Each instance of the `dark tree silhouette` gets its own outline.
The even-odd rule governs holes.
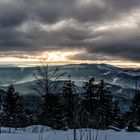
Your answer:
[[[76,128],[78,125],[78,108],[79,110],[78,105],[78,95],[75,88],[74,82],[71,79],[69,74],[68,76],[69,80],[65,81],[63,89],[64,104],[63,113],[65,123],[65,127],[70,128],[71,128],[75,131],[73,131],[74,140],[76,140]]]
[[[39,95],[41,95],[42,100],[41,98],[40,110],[39,121],[44,124],[48,124],[51,125],[52,123],[51,121],[55,118],[50,119],[52,116],[53,113],[55,117],[54,109],[55,111],[56,109],[56,104],[57,100],[55,94],[58,94],[60,90],[59,84],[56,84],[56,83],[61,77],[65,75],[65,73],[62,73],[60,72],[58,67],[52,70],[50,69],[49,68],[48,64],[46,64],[43,62],[42,62],[40,67],[38,67],[38,68],[34,74],[36,80],[36,84],[32,86],[32,89],[36,91]]]
[[[16,90],[14,89],[13,85],[10,85],[8,88],[5,98],[3,106],[3,112],[2,123],[5,123],[2,125],[6,125],[12,127],[21,127],[26,126],[27,121],[26,117],[27,119],[27,115],[26,113],[23,105],[21,101],[21,99],[18,93],[14,91]]]
[[[117,114],[113,111],[115,111],[114,109],[114,105],[112,96],[110,91],[107,89],[103,80],[101,80],[101,84],[100,82],[97,92],[98,98],[98,110],[100,110],[101,124],[102,126],[99,127],[105,128],[112,124],[113,119],[115,118],[115,114]]]
[[[88,127],[91,127],[103,129],[107,128],[111,123],[115,115],[113,111],[114,111],[114,106],[113,99],[111,95],[111,92],[106,88],[103,80],[102,79],[100,84],[94,84],[94,78],[91,78],[89,81],[84,83],[84,87],[85,91],[84,96],[84,100],[82,100],[82,107],[83,105],[87,116],[86,119],[87,119],[86,122],[88,122]]]

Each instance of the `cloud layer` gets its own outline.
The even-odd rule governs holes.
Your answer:
[[[70,57],[71,59],[80,60],[106,60],[110,59],[129,60],[133,61],[140,62],[140,19],[140,0],[73,0],[1,0],[0,3],[0,56],[3,57],[7,56],[24,57],[26,53],[30,55],[33,54],[40,53],[46,51],[53,51],[57,50],[62,51],[83,50],[78,55]]]

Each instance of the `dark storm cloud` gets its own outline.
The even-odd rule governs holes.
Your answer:
[[[18,1],[12,0],[14,1],[9,2],[11,1],[4,3],[6,2],[2,2],[5,0],[2,0],[0,3],[0,27],[2,28],[7,27],[11,27],[11,28],[20,24],[26,20],[27,16],[28,16],[26,11],[24,9],[24,5],[21,4],[20,0],[19,0],[19,3],[17,3]]]
[[[85,53],[74,56],[73,59],[90,60],[101,60],[111,58],[122,59],[126,59],[140,62],[140,44],[139,19],[140,15],[135,16],[135,10],[140,8],[140,0],[0,0],[0,52],[1,50],[0,56],[9,56],[14,55],[12,56],[18,57],[17,52],[20,52],[21,54],[32,53],[51,50],[85,50]],[[126,26],[121,27],[122,22],[118,22],[122,20],[124,15],[124,21],[127,25],[125,18],[131,16],[128,22],[132,19],[132,24],[135,23],[136,25],[135,29],[131,28],[131,24]],[[10,51],[12,52],[12,54],[6,53]],[[131,30],[126,29],[130,26]],[[107,24],[109,26],[106,28]],[[112,25],[112,21],[114,25]]]
[[[133,39],[135,40],[127,40],[127,42],[124,42],[112,43],[105,46],[100,47],[96,47],[92,48],[91,47],[87,50],[90,52],[94,52],[102,54],[109,55],[113,57],[114,56],[124,58],[130,60],[132,60],[140,62],[140,41],[139,43],[140,38],[135,39],[137,40]]]

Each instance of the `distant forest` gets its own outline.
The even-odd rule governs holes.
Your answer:
[[[98,84],[92,76],[89,80],[83,82],[83,85],[80,90],[76,89],[74,81],[71,80],[71,75],[68,75],[68,80],[63,81],[63,86],[59,87],[57,83],[60,77],[67,73],[61,73],[61,70],[56,68],[53,72],[48,70],[49,65],[44,65],[39,67],[37,71],[34,75],[36,79],[36,84],[31,87],[35,92],[37,96],[28,96],[28,99],[19,94],[15,89],[14,85],[10,85],[3,95],[0,96],[0,125],[7,127],[21,128],[32,125],[45,125],[50,127],[53,129],[66,130],[70,128],[71,129],[85,128],[106,129],[113,127],[119,129],[127,128],[128,131],[137,131],[136,126],[140,124],[140,92],[136,87],[135,94],[131,102],[130,109],[126,112],[120,112],[120,106],[117,100],[114,99],[109,88],[108,88],[102,79]],[[84,92],[81,93],[82,89]],[[27,100],[29,101],[27,104]]]

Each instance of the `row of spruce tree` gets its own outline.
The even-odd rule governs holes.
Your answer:
[[[70,129],[85,128],[107,129],[112,125],[120,128],[124,128],[127,124],[130,131],[135,130],[134,124],[140,124],[140,94],[138,90],[137,90],[133,99],[132,104],[128,112],[121,114],[120,111],[118,102],[112,97],[112,94],[106,86],[103,80],[99,83],[95,85],[94,78],[90,78],[89,81],[84,82],[82,87],[84,92],[81,93],[81,90],[77,91],[74,84],[69,75],[69,80],[65,80],[62,88],[62,92],[59,91],[53,81],[50,77],[62,76],[62,74],[58,74],[57,70],[50,76],[48,66],[43,66],[45,67],[40,67],[38,72],[36,75],[36,86],[33,88],[38,92],[36,93],[41,93],[39,97],[39,102],[30,107],[34,109],[32,113],[27,106],[26,106],[22,97],[18,92],[16,92],[13,85],[9,86],[5,96],[0,98],[0,125],[3,126],[19,128],[24,127],[31,125],[39,125],[39,124],[48,126],[54,129],[65,129],[72,128]],[[55,93],[54,91],[49,89],[55,89]],[[59,78],[54,78],[56,80]]]

